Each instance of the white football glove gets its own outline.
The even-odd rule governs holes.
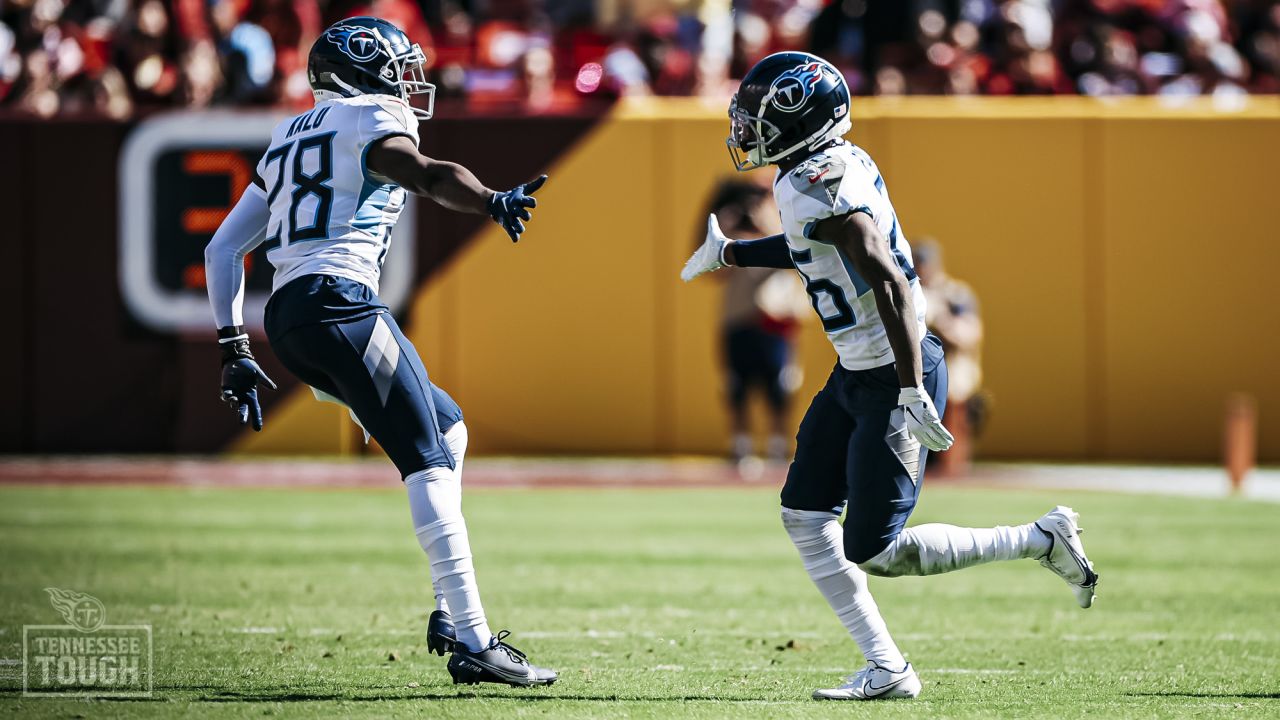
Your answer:
[[[715,213],[709,215],[706,239],[685,264],[680,276],[683,281],[688,282],[700,275],[717,270],[725,266],[722,259],[723,249],[730,242],[720,229]]]
[[[944,451],[950,448],[954,441],[953,436],[943,425],[932,400],[923,387],[901,389],[898,400],[899,405],[903,411],[906,428],[921,445],[932,451]]]

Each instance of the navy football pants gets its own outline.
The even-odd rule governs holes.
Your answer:
[[[847,559],[858,564],[879,554],[902,531],[918,499],[927,452],[922,446],[917,453],[903,451],[901,413],[896,413],[899,384],[893,364],[863,371],[849,371],[837,363],[824,388],[816,395],[799,428],[796,453],[781,494],[782,505],[790,509],[837,512],[847,504],[844,526],[844,548]],[[940,416],[946,410],[947,372],[939,339],[929,334],[922,343],[925,388],[934,401]],[[914,473],[908,471],[908,465],[915,465]]]
[[[346,321],[311,324],[298,327],[271,341],[272,348],[285,367],[306,384],[338,398],[349,406],[366,430],[382,446],[403,477],[432,467],[454,467],[454,461],[442,434],[463,417],[457,405],[446,393],[431,384],[421,359],[389,313],[381,312]]]

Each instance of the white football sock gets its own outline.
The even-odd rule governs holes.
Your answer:
[[[845,558],[843,550],[843,532],[836,513],[823,511],[807,511],[782,508],[782,521],[799,553],[806,571],[867,659],[887,669],[897,671],[905,667],[905,660],[892,638],[867,585],[866,573]]]
[[[462,421],[456,423],[444,434],[444,438],[454,460],[455,464],[454,474],[460,487],[461,485],[463,465],[468,442],[468,430]],[[433,575],[432,582],[436,605],[436,609],[448,613],[449,607],[439,582]]]
[[[488,645],[492,637],[480,600],[465,523],[461,510],[461,488],[457,476],[448,468],[433,468],[407,476],[405,480],[416,535],[431,563],[432,576],[438,581],[449,608],[459,641],[473,651],[479,651]]]
[[[988,562],[1043,557],[1051,548],[1051,539],[1032,523],[1012,527],[1002,526],[991,528],[967,528],[944,524],[930,523],[909,528],[900,533],[886,549],[860,566],[871,574],[892,577],[906,575],[932,575],[953,571]]]

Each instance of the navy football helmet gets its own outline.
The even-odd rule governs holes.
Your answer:
[[[412,108],[414,113],[424,120],[433,114],[435,86],[427,82],[424,69],[426,58],[419,45],[410,41],[406,34],[394,25],[382,19],[364,16],[345,19],[330,26],[315,42],[309,54],[308,67],[309,81],[317,101],[337,97],[350,97],[366,94],[386,94],[401,98],[408,104],[411,95],[427,94],[426,109]]]
[[[762,59],[745,76],[730,105],[731,133],[727,143],[736,168],[741,171],[781,162],[802,154],[806,156],[850,131],[850,91],[841,73],[823,59],[804,52],[779,52]]]

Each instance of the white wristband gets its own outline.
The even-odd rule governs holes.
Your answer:
[[[913,403],[928,401],[929,397],[922,385],[912,388],[901,388],[898,400],[899,407]]]

